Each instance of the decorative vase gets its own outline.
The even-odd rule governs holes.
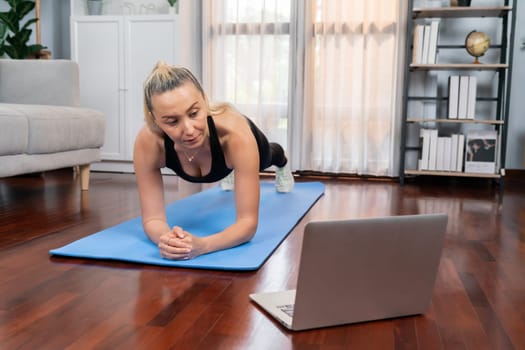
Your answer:
[[[173,6],[168,6],[168,14],[173,15],[178,14],[179,12],[179,4],[178,2]]]
[[[87,4],[88,12],[89,15],[102,15],[102,10],[103,2],[100,0],[87,0]]]
[[[450,3],[451,6],[454,7],[469,7],[471,4],[471,0],[451,0]]]

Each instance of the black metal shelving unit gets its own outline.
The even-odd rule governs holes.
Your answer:
[[[409,0],[408,8],[409,12],[406,37],[404,83],[399,178],[402,185],[407,177],[422,176],[444,176],[490,178],[502,181],[505,171],[505,155],[507,132],[512,63],[516,6],[517,0],[505,0],[501,6],[485,7],[453,7],[431,8],[414,8],[414,0]],[[407,168],[407,156],[421,151],[421,146],[409,146],[408,137],[408,129],[410,125],[425,125],[432,124],[438,131],[441,127],[452,123],[467,124],[480,124],[492,127],[496,130],[499,138],[498,153],[499,160],[494,174],[470,173],[451,171],[422,170]],[[496,49],[500,51],[498,63],[472,64],[466,64],[450,62],[441,62],[433,64],[416,64],[412,63],[413,42],[412,37],[416,21],[422,19],[431,19],[434,18],[460,20],[464,18],[499,18],[501,22],[501,35],[497,43],[491,43],[490,50]],[[444,115],[429,119],[424,116],[408,116],[408,105],[410,101],[432,100],[439,104],[448,102],[448,96],[416,96],[408,94],[410,90],[411,74],[418,71],[453,71],[457,72],[492,71],[498,74],[497,91],[496,96],[486,97],[478,97],[475,101],[484,101],[488,103],[496,103],[496,115],[489,120],[473,119],[449,119]],[[442,50],[456,50],[465,48],[464,43],[459,43],[455,45],[437,45],[438,52]]]

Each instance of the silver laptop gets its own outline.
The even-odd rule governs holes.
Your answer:
[[[443,214],[412,215],[335,221],[314,221],[307,223],[304,234],[296,290],[251,294],[251,299],[290,330],[301,330],[426,313],[429,306],[440,260],[447,223],[447,216]]]

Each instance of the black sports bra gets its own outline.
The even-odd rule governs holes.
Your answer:
[[[200,177],[190,176],[184,172],[177,154],[174,148],[174,144],[170,137],[165,134],[164,137],[164,143],[166,159],[166,167],[170,168],[180,177],[187,181],[197,183],[210,183],[219,181],[228,175],[232,170],[227,167],[221,145],[219,140],[214,122],[211,116],[207,116],[207,122],[209,131],[211,156],[212,159],[210,172],[206,175]]]

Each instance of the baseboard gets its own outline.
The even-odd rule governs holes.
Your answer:
[[[355,174],[331,173],[308,171],[297,171],[293,173],[299,177],[306,180],[367,180],[390,181],[397,181],[397,178],[366,176],[360,176]],[[103,161],[96,163],[91,164],[91,171],[126,173],[134,173],[133,163],[128,161]],[[505,169],[505,173],[504,180],[507,185],[512,186],[525,186],[525,169]],[[175,175],[170,169],[162,169],[162,174],[167,175]],[[260,174],[263,176],[274,176],[273,172],[264,171]],[[438,181],[441,179],[432,178],[432,182]]]

